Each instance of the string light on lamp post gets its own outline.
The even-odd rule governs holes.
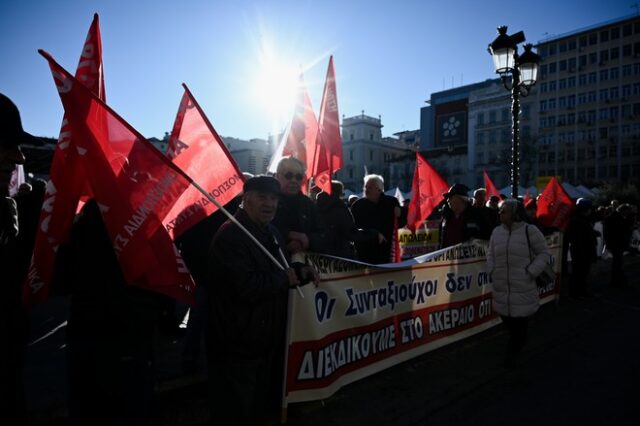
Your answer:
[[[489,44],[488,51],[492,55],[496,71],[500,76],[506,89],[511,91],[512,105],[511,111],[512,115],[512,145],[511,178],[512,189],[511,196],[516,199],[518,195],[519,177],[519,130],[520,96],[526,97],[536,82],[540,57],[532,51],[533,44],[525,44],[522,56],[518,52],[518,44],[525,42],[525,34],[521,31],[511,35],[507,35],[507,26],[501,26],[497,28],[499,35],[493,42]]]

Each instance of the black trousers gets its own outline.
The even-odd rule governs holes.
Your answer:
[[[570,284],[570,295],[576,297],[588,295],[588,279],[591,263],[588,259],[572,259],[572,266]]]
[[[509,338],[507,348],[507,362],[511,362],[516,360],[520,354],[527,341],[528,335],[528,317],[515,317],[501,316],[509,335]]]

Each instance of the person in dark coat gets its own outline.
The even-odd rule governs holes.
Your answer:
[[[393,241],[393,233],[400,214],[400,205],[396,198],[384,194],[384,181],[382,177],[373,173],[364,177],[364,197],[354,203],[351,210],[355,221],[356,227],[371,232],[378,231],[378,240],[369,240],[356,243],[356,250],[359,260],[373,264],[380,264],[392,262],[391,253]]]
[[[0,418],[8,420],[7,424],[18,425],[27,424],[27,418],[23,384],[23,375],[29,327],[26,313],[21,303],[21,290],[22,280],[25,275],[31,253],[26,254],[19,248],[22,246],[20,232],[26,231],[27,227],[21,225],[16,202],[9,195],[9,183],[16,164],[24,164],[25,158],[20,148],[20,144],[41,142],[23,130],[19,111],[15,104],[5,95],[0,94],[0,343]]]
[[[440,226],[440,248],[452,246],[466,241],[472,238],[489,239],[492,229],[486,222],[477,209],[472,206],[467,195],[470,188],[462,184],[456,183],[443,195],[447,201],[442,210],[442,218]]]
[[[570,296],[576,298],[589,297],[588,284],[589,271],[592,263],[596,261],[597,257],[596,249],[597,247],[597,233],[593,228],[593,224],[591,221],[591,212],[592,202],[584,198],[579,198],[576,202],[576,207],[573,212],[566,231],[566,238],[570,246],[569,249],[571,256],[571,267]]]
[[[208,354],[212,407],[211,414],[212,424],[237,425],[251,425],[263,423],[273,407],[268,404],[280,395],[274,395],[271,391],[277,382],[282,382],[279,352],[284,346],[287,297],[288,288],[302,283],[293,269],[283,267],[282,254],[283,241],[278,231],[271,223],[277,210],[280,185],[276,179],[266,176],[257,176],[245,181],[242,205],[234,215],[238,222],[251,233],[279,264],[270,259],[259,247],[235,222],[226,221],[215,235],[209,253],[210,327],[208,337],[211,341],[210,347],[215,349]]]
[[[612,213],[603,221],[603,230],[606,247],[613,256],[612,262],[611,279],[610,285],[616,287],[622,287],[627,285],[627,281],[623,270],[624,266],[624,261],[623,257],[624,251],[628,249],[632,231],[628,218],[631,212],[629,205],[622,204],[612,210]]]
[[[360,243],[365,242],[375,243],[378,236],[378,232],[369,232],[357,229],[352,214],[344,202],[341,197],[343,193],[343,184],[339,181],[333,181],[331,182],[332,193],[328,194],[324,192],[318,193],[316,205],[317,203],[318,216],[322,223],[322,227],[325,231],[326,239],[326,248],[325,253],[336,256],[355,259],[356,255],[354,245],[354,240]]]
[[[152,425],[152,407],[154,376],[154,337],[161,319],[165,296],[128,284],[116,257],[113,246],[96,201],[89,200],[72,225],[69,242],[59,246],[51,291],[57,294],[69,294],[71,298],[68,317],[66,354],[69,395],[69,424],[74,425]]]
[[[281,194],[276,215],[272,223],[278,230],[285,240],[287,252],[291,255],[293,260],[303,262],[301,253],[305,251],[324,252],[326,240],[318,219],[316,206],[312,200],[301,192],[301,185],[303,181],[305,172],[305,165],[294,157],[284,157],[278,164],[275,177],[281,186]]]

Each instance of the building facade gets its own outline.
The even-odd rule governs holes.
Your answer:
[[[413,140],[415,144],[415,138],[397,138],[382,137],[382,128],[381,117],[376,118],[365,115],[363,110],[361,115],[347,118],[343,117],[342,126],[343,166],[341,170],[337,172],[335,178],[343,182],[345,188],[357,193],[362,192],[364,173],[373,173],[381,175],[385,180],[385,189],[394,188],[402,183],[393,179],[401,176],[406,180],[405,165],[398,166],[398,162],[392,162],[401,157],[411,156],[415,157],[415,147],[409,141]],[[392,173],[392,164],[394,164],[394,173]]]
[[[564,34],[539,42],[537,46],[538,52],[542,58],[538,85],[535,93],[536,115],[533,122],[538,144],[538,175],[543,176],[556,175],[571,183],[592,185],[608,182],[636,180],[640,177],[640,16],[630,16]]]

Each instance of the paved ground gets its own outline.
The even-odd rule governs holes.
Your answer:
[[[559,425],[640,424],[640,416],[637,409],[640,374],[640,256],[627,256],[625,269],[630,283],[628,288],[619,289],[606,286],[611,261],[600,261],[591,275],[594,298],[578,301],[563,298],[559,304],[547,304],[534,318],[530,327],[530,340],[524,354],[523,365],[515,370],[507,370],[500,366],[506,343],[505,332],[500,326],[468,339],[432,352],[345,387],[327,400],[291,405],[289,412],[289,425],[472,425],[555,424]],[[205,375],[182,376],[180,372],[180,339],[158,338],[156,410],[155,423],[159,425],[205,425],[210,416],[206,401]],[[35,424],[66,424],[66,412],[64,376],[64,325],[32,346],[29,353],[27,377],[32,419]],[[59,299],[54,305],[34,312],[35,338],[59,326],[67,302]]]

